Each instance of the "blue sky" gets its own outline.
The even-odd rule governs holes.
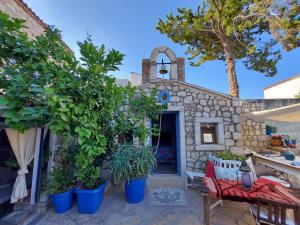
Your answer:
[[[185,52],[185,47],[175,44],[165,36],[159,33],[155,28],[159,18],[165,18],[166,13],[175,12],[178,7],[184,7],[195,8],[200,0],[108,0],[24,0],[36,13],[41,18],[48,24],[54,25],[62,31],[64,40],[78,56],[78,52],[77,41],[82,40],[86,37],[87,31],[91,34],[94,41],[97,45],[103,44],[109,48],[114,48],[120,51],[126,55],[120,70],[115,75],[119,78],[127,78],[130,72],[141,72],[141,62],[142,58],[149,58],[153,48],[160,46],[168,46],[173,49],[177,57],[186,57]],[[273,78],[266,77],[262,74],[252,71],[246,70],[241,63],[237,63],[237,71],[240,90],[241,98],[263,98],[262,88],[281,80],[300,73],[300,48],[288,53],[284,52],[282,60],[278,64],[278,74]],[[214,61],[206,63],[198,67],[191,67],[186,58],[186,81],[197,85],[228,94],[228,84],[225,63],[221,61]]]

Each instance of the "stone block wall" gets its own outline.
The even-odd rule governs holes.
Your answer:
[[[169,104],[169,108],[174,107],[184,107],[184,130],[185,148],[180,150],[185,152],[187,170],[200,170],[209,153],[227,149],[235,151],[240,150],[243,144],[242,137],[242,129],[240,120],[241,104],[239,99],[229,97],[229,96],[215,92],[189,84],[183,82],[167,80],[165,81],[156,81],[142,85],[142,88],[148,91],[155,87],[159,90],[165,90],[169,91],[171,95],[171,99]],[[222,136],[223,142],[213,146],[198,144],[200,135],[196,129],[198,121],[202,121],[206,119],[209,119],[222,121],[222,126],[224,130]]]
[[[26,28],[24,28],[24,32],[26,32],[30,38],[33,38],[39,35],[43,32],[46,27],[46,24],[45,24],[32,12],[30,8],[26,7],[28,6],[20,0],[1,0],[0,3],[0,10],[5,13],[12,17],[17,18],[15,17],[20,18],[26,20]]]
[[[298,137],[299,136],[298,131],[300,132],[300,123],[296,123],[264,121],[257,121],[252,119],[242,118],[241,122],[242,128],[242,139],[244,143],[243,146],[248,149],[254,150],[258,152],[265,149],[269,147],[269,142],[266,133],[266,125],[277,126],[277,134],[285,134],[294,136]],[[298,103],[300,103],[300,99],[254,99],[250,100],[242,100],[242,113],[246,113],[265,110],[286,106]],[[297,142],[300,143],[300,136]]]
[[[251,119],[243,118],[241,119],[242,131],[242,138],[244,143],[243,146],[244,148],[254,150],[259,152],[260,151],[264,149],[268,146],[268,141],[266,135],[266,125],[264,121],[256,121]],[[242,113],[247,113],[251,112],[264,110],[264,104],[260,101],[251,100],[247,100],[242,102]]]

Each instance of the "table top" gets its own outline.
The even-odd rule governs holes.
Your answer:
[[[283,166],[291,168],[297,170],[299,170],[299,174],[300,172],[300,166],[298,166],[292,165],[292,162],[300,162],[300,156],[296,156],[295,160],[291,161],[292,160],[287,160],[282,156],[278,154],[266,155],[262,155],[257,153],[253,153],[254,157],[264,160],[269,161],[274,163],[283,165]]]
[[[293,205],[300,206],[300,200],[293,195],[289,189],[284,187],[279,184],[274,186],[270,190],[270,185],[268,181],[258,179],[255,183],[252,189],[249,191],[243,188],[242,187],[240,182],[236,181],[220,179],[210,178],[205,177],[204,180],[205,186],[209,189],[209,194],[215,197],[228,200],[244,202],[252,203],[256,203],[258,198],[266,199],[271,200],[285,204],[289,205]]]
[[[292,165],[292,162],[300,162],[300,157],[296,155],[296,159],[292,161],[288,160],[287,160],[282,156],[278,154],[266,155],[262,155],[255,152],[253,152],[253,156],[255,157],[256,162],[271,167],[275,169],[297,177],[300,178],[300,166]]]

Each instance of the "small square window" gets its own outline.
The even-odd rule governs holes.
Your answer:
[[[204,144],[217,144],[217,123],[201,123],[201,143]]]

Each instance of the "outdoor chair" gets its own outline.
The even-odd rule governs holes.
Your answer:
[[[254,217],[257,225],[266,225],[264,224],[271,225],[297,225],[297,224],[293,215],[293,210],[295,210],[297,206],[291,205],[286,205],[279,202],[275,202],[271,200],[263,199],[258,198],[257,205],[253,205],[250,207],[250,211]]]
[[[186,171],[187,177],[187,186],[193,188],[195,188],[201,191],[202,195],[202,196],[206,197],[208,193],[206,193],[207,189],[204,184],[203,179],[208,175],[210,175],[210,172],[207,171],[207,169],[206,167],[206,171],[200,172],[190,171]],[[223,200],[219,199],[217,199],[210,205],[209,209],[212,210],[219,205],[223,206]],[[210,155],[209,158],[210,160]]]

